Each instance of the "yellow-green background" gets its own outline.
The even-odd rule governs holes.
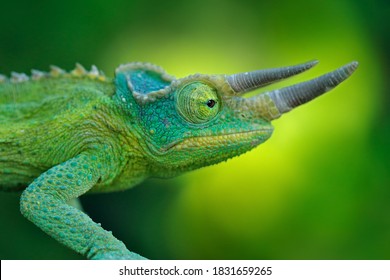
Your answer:
[[[294,64],[317,58],[322,62],[311,71],[287,82],[292,83],[308,79],[354,60],[360,61],[359,69],[349,80],[327,95],[286,115],[274,122],[275,132],[269,141],[249,153],[219,165],[202,169],[171,180],[149,180],[135,188],[124,192],[84,197],[82,201],[90,216],[127,244],[129,248],[151,259],[390,259],[390,131],[389,90],[390,6],[388,1],[358,0],[296,1],[215,1],[128,1],[124,0],[12,1],[1,0],[0,19],[0,73],[27,72],[32,68],[44,70],[52,63],[70,70],[76,61],[88,66],[95,64],[110,76],[118,64],[131,61],[148,61],[162,66],[171,74],[180,77],[193,73],[231,73]],[[18,209],[19,194],[0,193],[0,259],[71,259],[80,257],[44,234],[20,215]]]

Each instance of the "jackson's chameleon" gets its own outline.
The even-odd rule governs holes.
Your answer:
[[[127,189],[150,177],[171,177],[188,171],[220,162],[252,149],[269,138],[274,130],[269,122],[296,107],[311,100],[336,86],[348,77],[357,67],[357,62],[353,62],[318,78],[292,86],[249,97],[243,95],[248,92],[305,71],[315,65],[317,60],[300,65],[228,75],[207,75],[199,74],[177,79],[165,73],[160,67],[147,63],[132,63],[121,65],[116,69],[115,78],[108,78],[94,66],[88,72],[78,63],[73,71],[67,72],[52,65],[50,72],[32,71],[32,75],[12,73],[10,78],[0,75],[0,189],[7,191],[23,190],[19,204],[21,213],[53,238],[89,259],[142,259],[144,258],[128,250],[124,244],[78,209],[68,203],[87,192],[107,192]]]

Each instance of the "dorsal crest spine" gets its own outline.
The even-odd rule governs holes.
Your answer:
[[[46,72],[34,69],[31,70],[31,75],[29,76],[24,73],[11,72],[10,78],[4,75],[0,74],[0,83],[10,82],[11,83],[21,83],[26,82],[30,80],[34,81],[38,81],[43,79],[56,78],[66,77],[67,78],[88,78],[92,80],[97,80],[103,82],[107,81],[108,78],[105,75],[105,74],[94,65],[92,65],[91,70],[87,71],[81,64],[77,63],[74,69],[68,72],[61,68],[57,66],[53,65],[50,66],[50,71]]]

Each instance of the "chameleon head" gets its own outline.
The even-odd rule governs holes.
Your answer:
[[[353,62],[329,73],[312,80],[281,89],[263,93],[249,98],[242,96],[248,92],[300,73],[314,66],[318,61],[313,61],[299,65],[228,75],[207,75],[197,74],[180,79],[176,79],[157,66],[145,63],[132,63],[119,66],[116,71],[116,81],[117,91],[115,97],[125,109],[128,115],[129,124],[141,148],[146,151],[151,172],[156,176],[172,176],[185,171],[221,162],[250,150],[266,140],[271,136],[273,128],[270,122],[294,108],[315,98],[336,86],[352,74],[357,67],[357,62]]]

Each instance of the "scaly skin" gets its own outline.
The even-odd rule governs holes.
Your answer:
[[[295,107],[312,99],[338,84],[350,75],[356,67],[356,63],[350,64],[316,80],[279,91],[267,93],[250,98],[239,97],[245,92],[307,70],[316,63],[311,63],[285,68],[227,76],[223,75],[194,75],[179,80],[168,75],[160,68],[151,64],[135,63],[118,66],[114,79],[107,78],[94,67],[88,72],[80,65],[68,73],[54,66],[49,73],[32,70],[32,76],[13,73],[10,79],[0,75],[0,189],[8,191],[24,190],[21,197],[20,208],[23,215],[55,239],[89,259],[144,259],[126,249],[125,245],[79,210],[66,203],[87,192],[107,192],[127,189],[149,177],[171,177],[187,171],[217,163],[250,150],[269,138],[273,129],[270,121]]]

